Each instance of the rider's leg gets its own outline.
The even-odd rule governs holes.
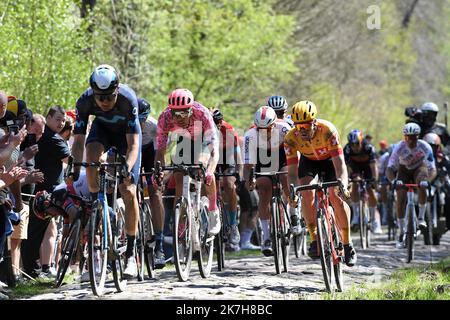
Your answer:
[[[237,199],[235,183],[236,180],[235,177],[229,176],[225,176],[227,177],[223,177],[222,183],[223,181],[224,192],[223,197],[226,203],[228,203],[230,210],[229,214],[230,220],[230,224],[233,225],[237,225]]]
[[[419,226],[422,227],[426,227],[425,216],[427,205],[426,203],[427,199],[427,187],[419,187],[418,193],[419,213]],[[428,181],[428,172],[425,166],[421,166],[416,170],[415,175],[415,183],[420,185],[420,182],[424,181]]]
[[[317,236],[316,219],[316,209],[314,205],[314,191],[310,190],[306,191],[301,191],[301,209],[302,215],[305,220],[310,235],[311,241],[315,241]],[[310,184],[314,177],[306,176],[299,179],[300,185]]]
[[[267,177],[259,177],[256,179],[257,193],[258,191],[259,200],[258,209],[260,216],[263,232],[263,243],[268,240],[270,240],[270,221],[271,217],[269,208],[272,196],[272,187],[271,180]]]
[[[329,188],[328,191],[331,204],[335,212],[336,220],[337,224],[342,231],[343,238],[342,240],[344,245],[351,243],[350,226],[350,208],[346,202],[339,196],[337,194],[338,190],[335,188]]]
[[[388,206],[388,185],[386,184],[382,184],[380,189],[381,201],[382,220],[382,224],[384,225],[387,224],[388,219],[388,214],[387,210]]]
[[[377,200],[375,190],[371,185],[368,190],[369,199],[368,200],[369,206],[370,218],[372,230],[372,232],[376,233],[380,233],[382,232],[381,228],[380,217],[377,211]]]
[[[98,162],[101,156],[105,150],[103,144],[94,140],[86,145],[86,162]],[[99,190],[98,179],[98,168],[94,167],[86,167],[86,175],[87,177],[89,190],[94,201],[96,198]]]
[[[353,219],[352,217],[351,225],[354,226],[359,225],[360,209],[360,197],[359,193],[358,184],[354,182],[351,185],[351,202],[353,214]]]

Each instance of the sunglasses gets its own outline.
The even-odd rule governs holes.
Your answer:
[[[306,122],[304,123],[295,123],[295,127],[299,130],[311,130],[313,123],[314,122]]]
[[[180,110],[171,110],[172,117],[185,118],[190,116],[191,114],[191,109],[189,108],[190,109]]]
[[[418,140],[418,135],[405,135],[405,139],[410,140]]]
[[[100,101],[113,101],[115,98],[117,94],[115,93],[111,93],[113,94],[94,94],[95,99],[99,100]]]

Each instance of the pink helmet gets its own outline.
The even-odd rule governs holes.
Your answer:
[[[192,92],[187,89],[176,89],[169,95],[168,104],[170,109],[184,109],[192,107],[194,100],[194,98]]]

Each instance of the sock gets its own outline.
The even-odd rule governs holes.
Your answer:
[[[375,213],[376,207],[369,207],[370,217],[370,221],[373,222],[375,221]]]
[[[427,205],[425,204],[419,204],[419,220],[424,220],[425,216],[426,210]]]
[[[359,202],[352,202],[353,216],[352,223],[353,221],[355,222],[359,221],[360,212],[360,206]]]
[[[230,224],[231,226],[236,225],[237,225],[237,212],[229,211]]]
[[[135,236],[131,236],[127,234],[126,236],[127,238],[127,244],[126,253],[126,257],[129,258],[133,256],[134,256],[134,252],[135,244],[136,237]]]
[[[399,218],[397,219],[399,228],[400,234],[404,234],[405,232],[406,222],[406,218],[402,218],[402,219]]]
[[[44,271],[45,273],[49,272],[49,265],[47,264],[43,264],[41,268],[43,273]]]
[[[163,246],[163,242],[164,236],[162,231],[155,231],[155,251],[162,251]]]
[[[251,229],[245,229],[241,234],[241,243],[244,244],[248,243],[250,242],[252,233],[253,233]]]
[[[92,202],[93,201],[97,200],[98,196],[98,192],[90,192],[91,198]]]
[[[387,221],[387,213],[388,215],[387,208],[387,203],[382,203],[381,205],[382,215],[382,219],[383,221]]]
[[[261,219],[261,223],[262,227],[263,235],[264,242],[269,239],[271,238],[270,232],[270,228],[269,226],[270,220],[265,220]]]
[[[315,224],[309,224],[307,225],[310,236],[311,241],[315,241],[317,236],[317,228]]]

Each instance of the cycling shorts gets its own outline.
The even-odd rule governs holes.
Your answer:
[[[298,168],[298,176],[300,179],[307,176],[314,177],[317,175],[321,176],[323,182],[327,182],[336,181],[336,175],[334,167],[331,158],[323,160],[313,160],[306,158],[308,157],[301,156]]]

